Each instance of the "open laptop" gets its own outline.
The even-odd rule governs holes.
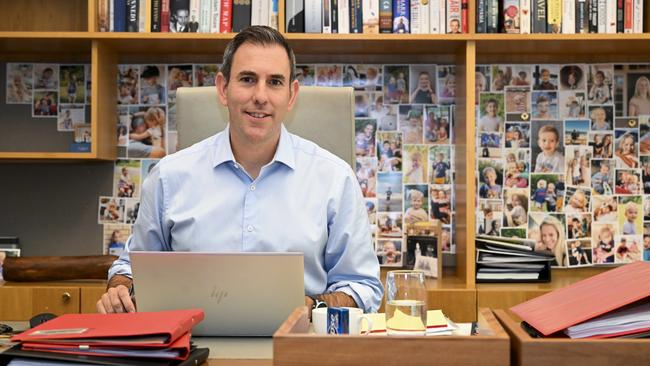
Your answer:
[[[302,253],[213,253],[191,252],[130,252],[135,292],[138,311],[154,311],[197,308],[202,308],[205,313],[205,319],[192,329],[192,334],[202,336],[271,336],[287,318],[295,308],[304,304],[304,269]]]

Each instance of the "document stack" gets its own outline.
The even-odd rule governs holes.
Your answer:
[[[477,267],[476,282],[549,282],[551,278],[550,264],[554,258],[552,254],[534,251],[534,241],[508,238],[478,235],[476,240],[477,255],[476,259]]]
[[[512,307],[511,311],[523,320],[522,327],[535,337],[563,337],[592,339],[621,337],[628,338],[650,337],[650,266],[649,262],[635,262],[594,276]]]
[[[193,365],[202,363],[207,358],[208,350],[195,348],[191,344],[191,329],[205,317],[202,309],[112,314],[66,314],[46,322],[15,336],[11,340],[20,344],[0,355],[2,359],[11,358],[13,365],[28,362],[47,363],[43,360],[56,361],[81,362],[88,364],[112,364],[127,365],[131,364],[162,365]]]

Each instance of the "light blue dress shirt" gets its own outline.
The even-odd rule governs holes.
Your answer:
[[[368,219],[361,191],[353,171],[344,161],[313,143],[290,133],[282,126],[280,140],[273,160],[262,168],[257,179],[253,180],[234,159],[229,140],[229,128],[188,148],[166,157],[157,164],[143,184],[139,214],[125,251],[109,270],[109,278],[118,273],[131,277],[129,251],[197,251],[220,252],[303,252],[305,293],[311,295],[340,291],[350,295],[365,312],[378,310],[384,290],[379,279],[379,265],[373,249]]]

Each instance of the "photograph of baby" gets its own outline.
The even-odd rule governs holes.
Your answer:
[[[423,144],[423,105],[410,105],[406,104],[404,105],[399,105],[399,112],[398,116],[399,130],[402,134],[403,142],[405,144]]]
[[[585,92],[581,91],[559,91],[559,105],[560,119],[575,118],[585,118],[586,114],[586,99]]]
[[[614,237],[616,232],[613,224],[606,224],[594,223],[592,227],[592,245],[593,251],[592,256],[594,264],[609,264],[614,263]]]
[[[590,189],[581,188],[573,187],[567,187],[566,194],[566,201],[567,203],[564,208],[564,212],[569,214],[589,212],[589,206],[591,191]]]
[[[617,220],[618,226],[618,232],[624,235],[641,235],[643,228],[642,205],[642,196],[618,196],[618,216]]]
[[[613,196],[593,196],[591,201],[594,222],[601,223],[615,223],[617,219],[617,207],[618,209],[617,197]]]
[[[427,183],[429,175],[428,173],[429,163],[428,159],[429,155],[429,147],[426,145],[404,145],[404,152],[403,175],[403,183],[407,184],[411,183]]]
[[[402,266],[402,239],[397,240],[395,239],[386,240],[378,239],[376,242],[376,254],[380,265],[390,267],[398,267]]]
[[[563,173],[565,168],[564,161],[564,148],[561,142],[561,136],[563,136],[563,125],[562,121],[531,121],[532,134],[531,141],[533,142],[532,151],[532,158],[534,162],[533,172],[538,173],[547,173],[551,172],[558,173]]]
[[[447,65],[438,65],[437,68],[438,74],[437,78],[438,82],[438,103],[444,105],[449,105],[455,103],[456,88],[456,67]]]
[[[551,91],[534,91],[532,94],[532,114],[531,118],[538,120],[552,120],[558,118],[558,96],[557,92]]]
[[[592,248],[590,238],[585,240],[571,240],[567,241],[568,245],[568,260],[569,258],[568,267],[574,267],[587,266],[592,264]]]
[[[58,90],[59,84],[59,64],[52,64],[38,63],[34,65],[34,90],[47,90],[54,91]]]
[[[611,195],[615,192],[613,191],[614,183],[614,161],[610,159],[605,160],[591,160],[591,175],[592,197],[596,195]]]
[[[452,185],[431,185],[430,191],[431,203],[431,218],[439,220],[444,224],[451,224],[452,208],[451,210],[452,192]]]
[[[530,191],[530,211],[545,212],[559,212],[563,210],[564,202],[565,187],[564,176],[556,174],[531,174]]]
[[[530,123],[505,123],[505,148],[526,148],[530,147]]]
[[[502,186],[503,168],[502,161],[491,159],[479,159],[478,170],[480,172],[479,183],[479,197],[489,199],[499,199],[503,197],[501,195],[502,191]]]
[[[491,66],[487,65],[476,65],[475,82],[475,103],[478,104],[479,102],[479,94],[485,91],[489,91],[491,83],[491,71],[490,73]]]
[[[554,259],[550,264],[554,267],[564,267],[568,266],[566,237],[565,232],[565,223],[566,219],[564,214],[556,214],[530,213],[528,224],[528,238],[535,241],[535,251],[553,255]]]
[[[613,101],[613,92],[612,88],[613,84],[613,76],[614,72],[612,64],[595,64],[589,66],[588,85],[588,98],[590,104],[611,104]]]
[[[6,95],[5,100],[6,104],[32,104],[33,78],[33,64],[21,63],[6,63]]]
[[[529,204],[528,190],[519,188],[514,188],[504,190],[504,202],[505,202],[503,214],[504,218],[503,227],[526,227],[528,218],[528,202]]]
[[[403,193],[402,184],[402,173],[396,172],[390,172],[386,173],[378,173],[377,178],[378,183],[377,186],[378,211],[389,211],[391,212],[402,211],[402,191]]]
[[[481,93],[479,103],[480,111],[478,123],[478,132],[501,132],[503,127],[504,115],[504,95],[501,93]]]
[[[409,184],[404,186],[405,195],[404,200],[404,206],[405,210],[404,217],[404,221],[405,225],[413,224],[419,222],[425,222],[429,221],[429,204],[428,194],[429,192],[427,184]]]

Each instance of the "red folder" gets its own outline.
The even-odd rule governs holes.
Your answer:
[[[645,298],[650,296],[650,262],[635,262],[605,272],[551,292],[510,308],[510,310],[542,334],[546,336]]]
[[[53,319],[20,334],[13,336],[11,340],[20,342],[57,343],[74,345],[87,344],[118,346],[132,346],[136,345],[144,347],[168,347],[181,336],[187,333],[205,317],[202,309],[192,309],[190,310],[183,310],[110,314],[66,314]],[[159,340],[141,340],[134,343],[134,337],[159,337]]]

